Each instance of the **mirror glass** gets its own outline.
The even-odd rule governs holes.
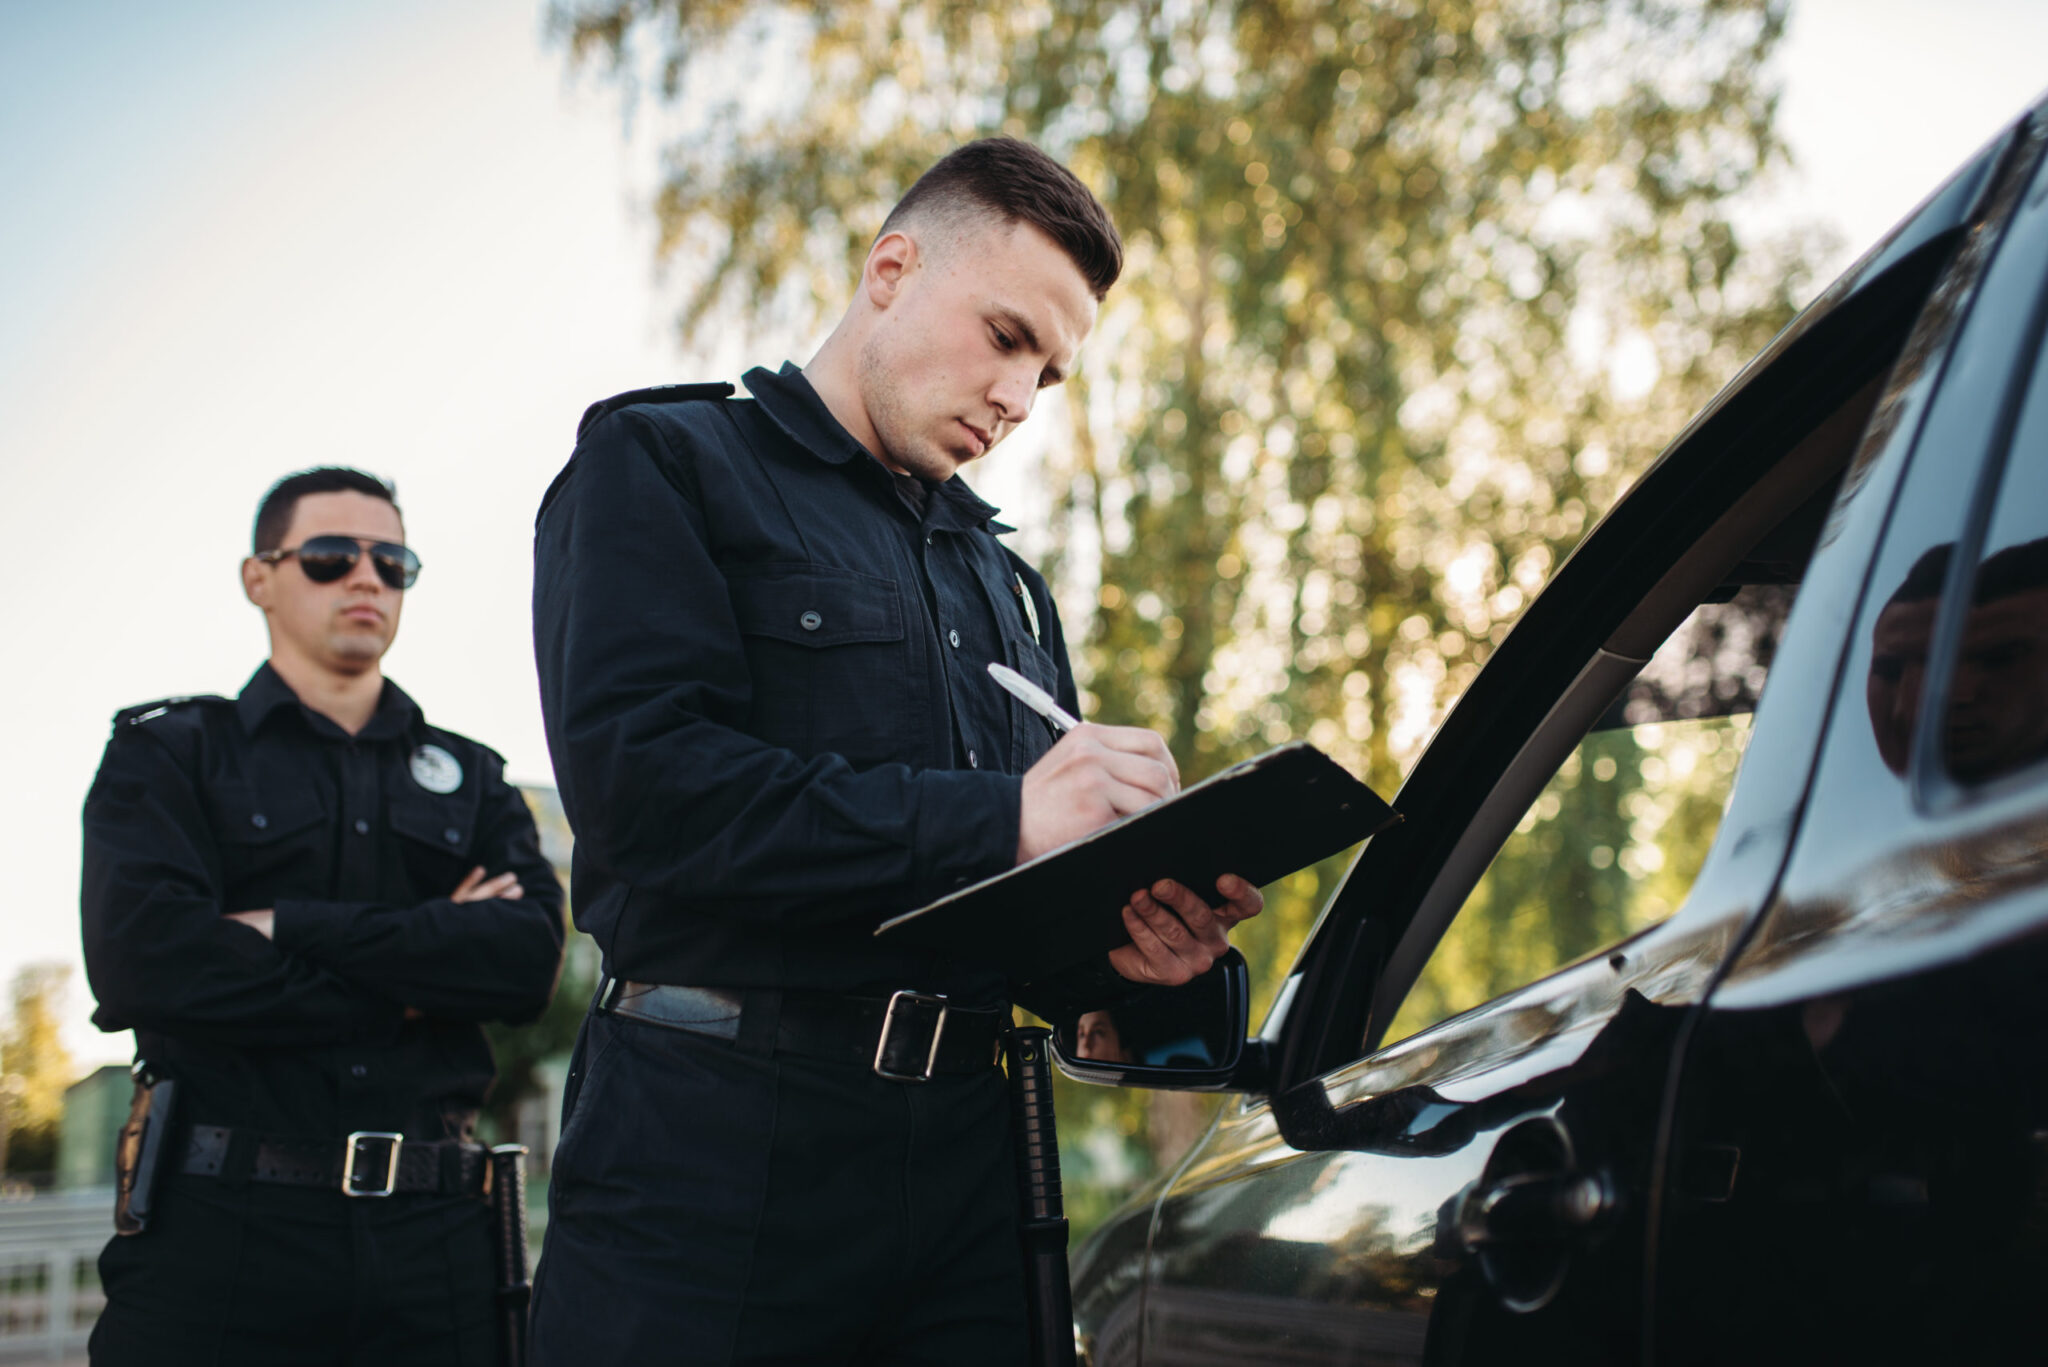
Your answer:
[[[1155,1069],[1206,1072],[1233,1067],[1241,1053],[1246,1025],[1246,967],[1234,950],[1210,972],[1181,987],[1149,989],[1108,1008],[1086,1012],[1075,1021],[1054,1024],[1054,1045],[1060,1061],[1116,1072]]]

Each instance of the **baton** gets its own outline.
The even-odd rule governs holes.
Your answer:
[[[1076,1357],[1067,1253],[1068,1223],[1064,1215],[1048,1044],[1051,1032],[1041,1027],[1012,1027],[1003,1033],[1020,1201],[1020,1237],[1025,1264],[1030,1355],[1032,1367],[1075,1367]]]
[[[527,1263],[527,1224],[524,1162],[529,1150],[519,1143],[494,1146],[488,1156],[494,1244],[496,1248],[498,1281],[496,1296],[500,1323],[499,1360],[503,1367],[525,1367],[527,1359],[527,1315],[531,1292]]]

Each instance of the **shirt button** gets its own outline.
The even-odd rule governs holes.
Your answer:
[[[351,1065],[350,1070],[351,1075],[357,1078],[361,1078],[366,1076],[368,1071],[366,1065],[359,1063]]]
[[[364,819],[359,819],[354,822],[354,829],[358,835],[368,835],[370,828],[368,821]]]
[[[961,640],[959,633],[956,628],[948,631],[948,639],[951,645],[956,648],[960,646]]]
[[[459,845],[461,841],[461,832],[456,828],[451,827],[444,830],[444,838],[450,845]]]
[[[924,541],[927,546],[931,546],[935,544],[934,537],[932,534],[928,533],[924,537]]]
[[[978,768],[978,756],[976,751],[970,749],[967,754],[968,761],[971,768]]]
[[[251,819],[251,825],[255,828],[260,830],[267,828],[268,823],[266,815],[260,812],[252,815]]]
[[[799,619],[800,626],[806,631],[817,631],[822,625],[822,616],[814,610],[802,613]]]

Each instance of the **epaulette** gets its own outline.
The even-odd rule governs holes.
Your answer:
[[[658,403],[662,404],[698,400],[726,399],[735,393],[735,386],[726,382],[658,385],[624,392],[593,404],[585,411],[578,426],[576,439],[580,442],[592,426],[607,414],[622,408],[639,404]]]
[[[233,700],[217,695],[186,695],[167,698],[122,709],[115,714],[113,725],[117,728],[123,725],[139,725],[191,705],[200,704],[228,704]]]

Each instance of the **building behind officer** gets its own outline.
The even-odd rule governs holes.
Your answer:
[[[955,473],[1001,441],[1069,368],[1122,261],[1109,216],[1076,178],[1029,144],[997,138],[956,150],[917,182],[871,247],[847,315],[808,366],[748,372],[749,400],[726,400],[726,385],[629,394],[592,409],[536,528],[535,634],[550,749],[573,828],[579,922],[599,940],[612,980],[583,1030],[551,1173],[551,1217],[535,1295],[534,1354],[544,1364],[788,1362],[1012,1364],[1023,1358],[1025,1306],[1005,1091],[991,1052],[1014,998],[1051,1019],[1206,972],[1260,895],[1237,878],[1215,891],[1154,885],[1123,913],[1132,944],[1055,981],[1014,985],[996,970],[875,940],[879,921],[1044,852],[1174,792],[1179,778],[1161,738],[1143,729],[1086,725],[1061,738],[986,674],[999,661],[1078,708],[1058,619],[1043,579],[996,538],[1007,529]]]
[[[359,471],[327,468],[286,477],[262,501],[241,583],[267,623],[272,652],[237,698],[177,698],[120,712],[84,813],[83,940],[100,1028],[135,1031],[139,1061],[177,1087],[167,1152],[146,1230],[112,1240],[100,1259],[107,1306],[91,1340],[97,1364],[491,1363],[494,1351],[493,1269],[474,1120],[494,1073],[481,1022],[531,1020],[546,1006],[562,958],[562,896],[524,802],[490,748],[432,725],[380,668],[416,570],[390,486]],[[393,1145],[360,1132],[403,1135],[395,1193],[381,1200]]]

